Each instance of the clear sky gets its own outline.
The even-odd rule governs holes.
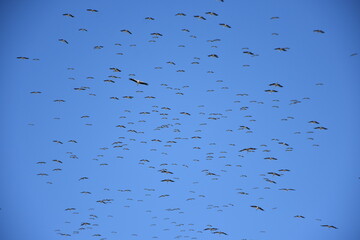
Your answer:
[[[360,3],[354,0],[223,0],[131,0],[64,0],[60,1],[32,0],[1,1],[0,109],[1,113],[1,156],[0,240],[25,240],[72,239],[76,240],[167,239],[312,240],[360,240],[360,191],[359,134],[360,110],[359,106],[360,48]]]

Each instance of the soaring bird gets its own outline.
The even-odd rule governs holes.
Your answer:
[[[48,176],[48,174],[44,173],[39,173],[36,175],[43,176]]]
[[[63,42],[67,44],[68,44],[68,41],[64,39],[60,39],[57,41]]]
[[[171,196],[167,194],[163,194],[165,195],[160,195],[159,198]]]
[[[104,82],[115,83],[115,81],[111,80],[104,80]]]
[[[324,34],[322,33],[326,33],[322,30],[316,29],[318,30],[313,30],[313,32],[320,33]]]
[[[76,210],[76,208],[66,208],[65,211],[71,211]]]
[[[313,129],[323,130],[327,130],[327,128],[325,127],[316,127]]]
[[[282,51],[286,51],[290,48],[287,47],[285,48],[275,48],[274,50]]]
[[[210,227],[208,228],[203,229],[206,231],[214,231],[218,230],[218,228]]]
[[[291,170],[287,169],[281,169],[277,171],[285,172],[289,172]]]
[[[219,58],[217,54],[212,54],[208,55],[208,57],[210,57]]]
[[[130,30],[124,29],[122,30],[121,31],[121,32],[125,32],[129,34],[132,34],[132,32],[128,31]]]
[[[264,209],[258,206],[252,205],[253,206],[249,206],[258,210],[264,211]]]
[[[276,184],[276,182],[267,178],[265,178],[264,177],[265,181]]]
[[[63,16],[67,16],[73,18],[74,18],[74,15],[73,15],[69,13],[65,13],[64,15],[63,13]]]
[[[339,229],[338,228],[332,225],[320,225],[323,227],[331,228],[335,229]]]
[[[245,148],[241,150],[238,151],[241,152],[245,151],[248,152],[252,152],[256,150],[256,148]]]
[[[280,176],[282,175],[274,172],[268,172],[268,174],[275,176]]]
[[[149,20],[156,20],[152,17],[147,17],[144,19]]]
[[[162,170],[158,170],[162,173],[169,174],[173,174],[173,172],[169,171],[166,169],[160,169]]]
[[[150,85],[147,83],[133,78],[130,78],[128,79],[138,84],[146,85]]]
[[[185,112],[180,112],[180,114],[186,115],[190,116],[192,114]]]
[[[202,16],[196,15],[194,17],[202,20],[206,20],[207,19]]]
[[[87,9],[87,11],[92,12],[98,12],[98,10],[94,9]]]
[[[221,23],[219,25],[227,28],[231,28],[231,26],[227,24]]]
[[[108,68],[111,70],[115,72],[121,72],[121,70],[117,68],[111,67],[113,68]]]
[[[184,13],[178,13],[174,16],[186,16],[186,14]]]
[[[272,83],[268,85],[270,86],[279,87],[283,87],[281,84],[277,83]]]
[[[30,58],[26,57],[17,57],[17,59],[19,59],[26,60]]]
[[[315,124],[319,124],[319,122],[315,121],[309,121],[309,123]]]
[[[161,180],[161,182],[175,182],[173,180],[169,179],[165,179]]]
[[[244,54],[246,54],[254,56],[255,54],[253,52],[247,51],[243,51]]]
[[[151,35],[158,36],[164,36],[160,33],[151,33]]]
[[[272,93],[277,92],[279,91],[275,90],[263,90],[266,92]]]
[[[211,15],[214,16],[218,16],[218,14],[214,12],[206,12],[205,14]]]

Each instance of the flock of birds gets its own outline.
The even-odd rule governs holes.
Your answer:
[[[95,237],[101,240],[111,239],[121,232],[116,229],[110,232],[102,232],[99,220],[101,213],[96,213],[97,209],[125,203],[124,208],[137,208],[136,203],[149,202],[146,213],[153,214],[151,227],[167,225],[162,231],[180,231],[176,238],[204,239],[210,237],[203,234],[227,235],[232,236],[231,229],[224,229],[211,223],[202,225],[186,222],[178,222],[173,219],[175,213],[191,216],[194,212],[186,211],[189,201],[198,202],[200,208],[220,213],[230,208],[243,207],[241,198],[229,203],[230,199],[224,198],[220,204],[210,204],[213,190],[203,187],[196,191],[192,190],[185,194],[176,191],[177,188],[195,188],[199,184],[210,185],[214,182],[233,177],[239,171],[241,179],[247,179],[246,166],[250,167],[252,163],[245,159],[261,156],[265,161],[286,163],[277,157],[277,152],[293,152],[295,146],[281,139],[273,138],[256,145],[247,146],[245,139],[257,131],[256,118],[248,113],[251,109],[268,106],[276,112],[278,108],[310,102],[310,98],[285,100],[276,95],[286,88],[286,82],[268,82],[261,93],[267,95],[266,100],[249,100],[250,93],[240,93],[226,96],[230,103],[217,112],[211,112],[214,91],[222,93],[232,89],[222,80],[215,80],[218,89],[207,89],[207,84],[199,84],[205,95],[211,101],[185,111],[185,102],[193,101],[202,102],[202,97],[197,98],[199,86],[189,85],[179,86],[179,82],[166,81],[159,83],[145,77],[139,79],[133,72],[124,77],[127,67],[108,66],[109,74],[103,82],[94,82],[96,78],[92,76],[86,77],[87,84],[72,89],[86,94],[77,94],[77,98],[104,98],[104,92],[94,90],[101,84],[112,87],[134,84],[136,91],[131,90],[124,96],[107,96],[111,104],[115,101],[124,101],[123,115],[110,117],[119,122],[111,128],[118,137],[114,139],[106,139],[107,144],[98,148],[98,152],[92,160],[101,167],[117,168],[117,159],[135,159],[138,155],[143,156],[149,153],[149,158],[138,159],[136,163],[121,162],[122,166],[132,165],[128,171],[137,176],[135,169],[139,169],[153,177],[140,186],[133,186],[129,183],[116,182],[113,189],[107,185],[102,191],[91,190],[92,181],[102,182],[94,175],[81,175],[74,179],[74,184],[81,183],[82,190],[78,193],[83,196],[96,196],[96,198],[84,198],[84,202],[94,206],[86,210],[81,209],[81,203],[76,206],[70,206],[64,210],[70,214],[67,227],[54,230],[58,235],[77,238],[82,234]],[[74,160],[81,160],[82,151],[87,151],[86,147],[78,147],[78,153],[75,146],[81,144],[81,139],[59,139],[55,137],[52,142],[65,152],[67,157],[62,159],[52,159],[36,162],[39,167],[38,176],[48,184],[56,187],[56,181],[62,181],[54,175],[68,171]],[[252,187],[246,186],[228,189],[232,193],[245,198],[251,197],[251,191],[259,189],[288,192],[296,191],[283,180],[293,170],[285,168],[275,169],[271,167],[258,175],[265,185]],[[307,140],[313,141],[318,133],[329,129],[316,120],[308,119],[307,130],[296,129],[290,134],[308,134]],[[245,207],[254,209],[254,214],[276,210],[276,207],[264,207],[265,198],[259,197]],[[175,206],[163,209],[161,214],[166,216],[163,220],[164,224],[155,221],[159,217],[150,206],[154,204],[168,206],[177,201],[184,201],[183,207]],[[208,17],[217,18],[221,15],[213,11],[208,11],[201,15],[190,16],[184,12],[174,13],[174,18],[192,17],[205,22]],[[175,55],[172,60],[156,65],[151,61],[153,71],[157,71],[178,65]],[[77,117],[81,119],[86,127],[96,127],[94,116],[85,114]],[[211,51],[220,47],[222,38],[206,39]],[[149,44],[155,44],[167,33],[151,32]],[[211,132],[215,129],[226,134],[223,138],[210,140]],[[136,29],[118,29],[123,38],[135,34]],[[77,81],[76,66],[66,68],[71,76],[68,80]],[[244,46],[242,53],[256,58],[260,55]],[[210,82],[214,80],[215,72],[211,67],[205,73]],[[194,56],[191,65],[195,67],[203,62],[202,57]],[[219,25],[230,31],[236,31],[236,27],[219,21]],[[32,90],[31,95],[46,95],[46,90]],[[59,38],[59,42],[70,46],[74,40]],[[218,59],[221,54],[210,52],[205,57]],[[241,123],[235,128],[228,124],[229,118]],[[272,49],[281,52],[287,52],[291,48],[284,46]],[[281,122],[294,121],[295,117],[289,116],[279,119]],[[55,103],[66,104],[68,99],[51,99]],[[334,225],[324,223],[318,225],[325,228],[337,229]],[[175,102],[160,100],[167,96],[178,98]],[[63,17],[72,19],[78,17],[70,13],[62,13]],[[101,14],[101,10],[85,9],[91,14]],[[145,16],[144,21],[158,21],[156,17]],[[144,109],[140,113],[130,109],[136,105]],[[306,221],[307,217],[294,213],[293,217]],[[315,29],[313,34],[325,34],[325,30]],[[79,32],[89,32],[90,28],[78,28]],[[271,17],[269,21],[281,21],[279,17]],[[96,45],[94,50],[101,50],[106,46]],[[184,68],[175,70],[176,74],[185,72]],[[117,211],[112,210],[113,214],[105,217],[114,218]],[[115,185],[129,186],[115,190]],[[131,234],[141,238],[141,231]],[[194,40],[202,38],[195,35],[189,35]],[[189,29],[183,27],[182,32],[191,33]],[[21,56],[19,60],[28,60],[32,58]],[[154,179],[156,187],[148,187]],[[62,117],[54,117],[55,121],[61,121]],[[116,55],[123,56],[125,52],[117,52]],[[115,46],[124,46],[116,41]],[[232,188],[221,185],[221,189]],[[81,214],[81,219],[73,217]],[[145,197],[136,199],[139,194]],[[272,33],[276,38],[279,33]],[[136,47],[135,43],[128,47]],[[251,66],[244,63],[243,67]],[[170,186],[187,182],[182,185]],[[320,145],[312,144],[315,148]],[[152,238],[159,238],[157,234]],[[324,85],[318,82],[317,86]],[[34,122],[28,125],[35,126]],[[158,95],[148,95],[154,93]]]

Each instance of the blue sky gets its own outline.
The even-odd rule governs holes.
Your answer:
[[[10,3],[2,2],[1,75],[1,160],[0,238],[12,240],[25,239],[170,239],[174,238],[203,239],[245,239],[250,240],[285,239],[359,239],[359,155],[359,96],[360,56],[354,54],[360,52],[359,5],[357,1],[345,0],[290,1],[280,0],[237,1],[197,0],[71,1],[17,0]],[[134,78],[150,84],[142,86],[128,79]],[[112,199],[108,204],[97,202],[105,199]],[[257,148],[253,152],[241,151],[248,148]],[[265,211],[253,209],[253,205],[262,207]],[[275,48],[290,48],[286,51],[276,51]],[[195,15],[204,16],[206,20],[196,19]],[[268,86],[277,82],[284,87]],[[163,168],[174,174],[160,173]],[[113,72],[109,68],[118,68],[122,72]],[[222,27],[220,23],[229,24],[231,28]],[[205,12],[216,12],[218,16],[209,15]],[[327,228],[320,225],[334,226],[338,229]],[[248,50],[257,56],[242,53]],[[163,34],[156,39],[152,33]],[[62,15],[69,12],[74,18]],[[264,90],[278,90],[271,94]],[[168,178],[175,182],[161,182]],[[217,230],[203,230],[211,226]],[[187,16],[174,16],[184,12]],[[215,53],[219,58],[208,57]],[[306,218],[295,218],[297,214]],[[73,90],[84,87],[83,91]]]

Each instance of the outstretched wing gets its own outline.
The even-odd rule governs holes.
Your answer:
[[[139,84],[145,85],[149,85],[149,84],[145,82],[139,81]]]

